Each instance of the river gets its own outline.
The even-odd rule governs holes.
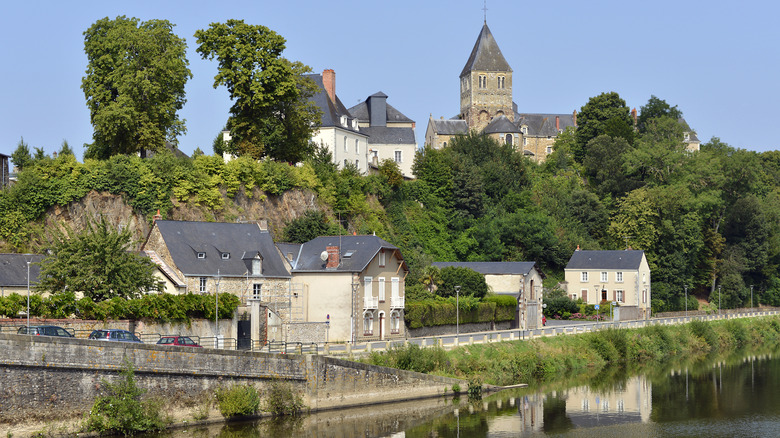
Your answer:
[[[780,353],[771,353],[734,355],[691,364],[650,368],[649,372],[631,376],[618,368],[603,371],[586,384],[502,391],[477,401],[441,397],[437,399],[311,414],[294,421],[263,420],[178,430],[160,436],[174,437],[193,436],[230,438],[257,437],[391,437],[395,438],[556,436],[569,437],[780,437]]]

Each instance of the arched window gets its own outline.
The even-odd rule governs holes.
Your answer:
[[[513,138],[512,134],[507,134],[505,140],[506,144],[512,145],[513,143]]]
[[[400,326],[401,316],[399,311],[398,310],[394,310],[391,314],[391,333],[394,334],[399,334],[400,332]]]
[[[374,319],[373,312],[369,310],[364,312],[364,335],[369,336],[369,335],[373,335],[373,321]]]
[[[348,136],[344,136],[344,152],[348,152],[347,137]]]

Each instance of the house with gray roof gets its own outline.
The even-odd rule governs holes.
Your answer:
[[[431,264],[441,269],[447,267],[461,267],[471,269],[484,275],[487,284],[492,292],[496,294],[512,296],[518,300],[517,314],[512,328],[533,329],[542,326],[542,316],[541,307],[543,296],[542,280],[546,277],[536,262],[435,262]]]
[[[5,297],[14,293],[27,296],[28,279],[31,290],[37,285],[40,272],[40,264],[44,257],[43,255],[6,253],[0,255],[0,297]]]
[[[469,132],[469,127],[465,120],[454,118],[445,120],[443,117],[439,119],[435,119],[430,114],[425,136],[425,144],[435,149],[440,149],[449,145],[453,138],[465,135]]]
[[[405,337],[404,312],[405,301],[404,280],[409,270],[398,248],[376,236],[364,235],[349,235],[345,236],[322,236],[300,245],[296,255],[293,246],[285,246],[285,251],[294,256],[290,266],[294,282],[303,284],[303,289],[307,294],[305,312],[307,322],[326,322],[328,341],[364,342],[373,340],[398,339]]]
[[[383,160],[390,159],[396,163],[405,177],[412,178],[412,166],[417,146],[415,135],[415,122],[387,103],[388,96],[380,91],[370,96],[364,101],[348,110],[358,120],[360,132],[367,135],[369,159],[369,165],[375,167]]]
[[[645,319],[650,317],[651,301],[651,273],[643,250],[581,250],[577,248],[565,268],[565,287],[570,298],[575,300],[580,299],[587,304],[600,304],[617,306],[616,318],[620,320],[637,319]]]

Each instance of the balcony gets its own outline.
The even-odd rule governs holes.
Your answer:
[[[395,309],[404,308],[405,306],[405,297],[391,296],[391,309]]]
[[[378,297],[370,297],[366,296],[365,298],[364,296],[364,309],[377,309],[378,307]]]

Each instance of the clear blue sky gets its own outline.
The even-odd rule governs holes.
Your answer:
[[[267,26],[287,38],[286,57],[309,65],[316,73],[330,67],[336,71],[336,93],[349,108],[379,90],[387,94],[389,103],[417,122],[417,139],[421,146],[429,115],[450,117],[459,113],[459,76],[483,23],[483,0],[369,1],[151,1],[33,1],[5,3],[0,18],[0,45],[4,50],[0,81],[0,152],[11,154],[22,136],[31,147],[43,147],[50,155],[66,139],[81,160],[83,144],[92,142],[92,130],[80,82],[87,65],[83,49],[83,31],[100,18],[124,15],[141,19],[167,19],[175,25],[174,31],[188,42],[188,57],[194,77],[187,83],[187,102],[180,114],[186,121],[188,133],[180,138],[180,149],[190,154],[197,146],[210,154],[212,140],[224,125],[230,104],[225,88],[212,89],[217,63],[203,60],[195,53],[194,31],[233,18]],[[742,2],[632,1],[584,1],[530,2],[511,0],[487,0],[487,22],[513,72],[513,96],[520,112],[567,113],[578,110],[592,97],[606,91],[617,91],[630,107],[639,109],[653,94],[679,108],[704,143],[715,136],[735,147],[758,151],[779,149],[775,119],[780,113],[780,27],[775,23],[780,12],[776,2],[747,0]]]

